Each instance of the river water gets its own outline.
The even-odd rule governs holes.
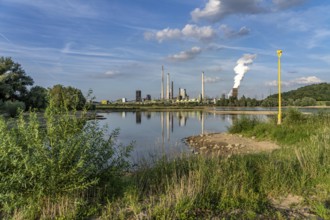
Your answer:
[[[183,142],[184,137],[208,133],[225,132],[235,119],[241,116],[236,115],[220,115],[199,111],[184,111],[176,112],[171,111],[167,112],[121,112],[99,113],[107,119],[100,121],[100,125],[108,125],[110,131],[117,128],[120,128],[120,132],[118,141],[126,145],[134,141],[134,149],[131,155],[132,162],[137,162],[142,159],[150,160],[152,158],[154,159],[165,154],[171,156],[183,153],[190,153],[191,149]]]
[[[233,121],[242,116],[239,115],[220,115],[203,111],[176,111],[154,112],[120,112],[98,113],[106,119],[100,121],[100,126],[108,125],[110,131],[119,128],[120,132],[118,139],[119,143],[127,145],[133,142],[134,149],[131,155],[131,160],[136,163],[142,159],[148,160],[157,158],[165,154],[169,156],[177,155],[183,153],[191,153],[191,149],[182,141],[185,137],[209,133],[224,132],[232,125]],[[278,108],[225,108],[217,107],[213,110],[248,111],[276,111]],[[319,111],[319,109],[311,108],[300,108],[300,111],[305,112],[314,113]],[[267,118],[263,114],[256,117]],[[321,111],[330,111],[330,109],[325,109]]]

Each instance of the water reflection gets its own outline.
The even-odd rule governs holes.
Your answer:
[[[190,149],[182,141],[182,139],[189,136],[210,133],[227,131],[227,129],[232,123],[232,121],[237,119],[238,115],[220,115],[200,111],[160,112],[136,112],[120,112],[100,113],[107,119],[100,122],[101,126],[105,124],[109,124],[109,129],[112,130],[116,128],[120,128],[119,142],[123,143],[125,145],[134,141],[134,150],[132,154],[132,160],[137,161],[142,158],[156,157],[163,154],[174,155],[184,152],[190,152]]]

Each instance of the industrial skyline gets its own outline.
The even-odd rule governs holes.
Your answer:
[[[277,49],[283,49],[282,66],[282,92],[313,83],[330,82],[329,66],[330,48],[330,2],[322,0],[289,0],[283,1],[257,0],[188,0],[176,1],[172,0],[157,2],[151,0],[139,1],[99,0],[95,1],[62,0],[45,1],[1,0],[0,5],[0,56],[11,57],[16,62],[20,63],[28,75],[34,79],[36,85],[51,87],[57,84],[79,88],[85,95],[91,88],[98,100],[107,99],[115,100],[126,96],[130,100],[135,99],[135,90],[140,89],[154,97],[160,97],[159,70],[162,65],[166,66],[164,74],[170,73],[175,88],[186,88],[190,97],[197,97],[201,92],[200,74],[204,70],[205,96],[216,97],[233,89],[233,78],[237,75],[235,69],[238,60],[247,54],[253,55],[253,63],[240,86],[238,94],[260,99],[269,95],[269,91],[277,92]]]

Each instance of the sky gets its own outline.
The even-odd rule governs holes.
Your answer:
[[[281,67],[282,91],[288,91],[303,86],[315,83],[330,82],[330,2],[322,0],[148,0],[16,0],[0,0],[0,56],[9,57],[21,64],[26,73],[34,79],[35,84],[47,88],[57,84],[79,88],[85,95],[91,89],[97,100],[115,100],[123,98],[134,99],[136,90],[141,90],[143,98],[149,93],[153,99],[161,96],[161,72],[164,65],[165,75],[170,74],[170,79],[174,84],[174,97],[180,88],[185,88],[191,98],[197,97],[201,92],[201,75],[205,72],[205,96],[210,97],[219,97],[223,94],[228,94],[234,86],[235,68],[246,57],[253,57],[245,68],[247,70],[239,84],[239,95],[259,99],[265,98],[270,94],[277,93],[277,73],[278,63],[277,50],[282,49]]]

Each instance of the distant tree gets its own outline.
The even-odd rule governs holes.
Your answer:
[[[238,105],[241,107],[245,107],[247,104],[247,102],[245,96],[243,95],[238,101]]]
[[[31,88],[27,96],[26,101],[27,108],[45,109],[47,106],[48,101],[47,98],[48,94],[48,90],[45,88],[40,86],[36,86]]]
[[[20,64],[14,62],[11,58],[7,57],[0,57],[0,99],[5,101],[8,100],[18,100],[23,101],[28,93],[28,86],[32,86],[34,82],[32,78],[31,77],[26,75],[25,71],[22,68]]]
[[[278,102],[277,98],[267,97],[269,98],[267,98],[263,100],[261,105],[264,107],[273,107],[278,106]]]
[[[69,109],[76,109],[80,110],[81,109],[85,106],[86,102],[86,98],[85,98],[80,90],[71,86],[65,87],[62,85],[57,84],[59,85],[52,86],[54,87],[49,90],[50,95],[54,101],[54,104],[59,107],[61,106],[65,106]]]
[[[315,84],[302,87],[301,87],[297,89],[282,93],[282,98],[287,100],[291,99],[295,100],[300,99],[300,100],[304,98],[305,97],[310,97],[316,100],[317,101],[330,101],[330,84],[328,83],[321,83],[319,84]],[[274,94],[266,98],[273,97],[271,98],[275,98],[279,95],[278,94]]]
[[[315,106],[317,102],[316,101],[315,99],[309,97],[305,97],[303,98],[302,98],[301,102],[301,106]]]

